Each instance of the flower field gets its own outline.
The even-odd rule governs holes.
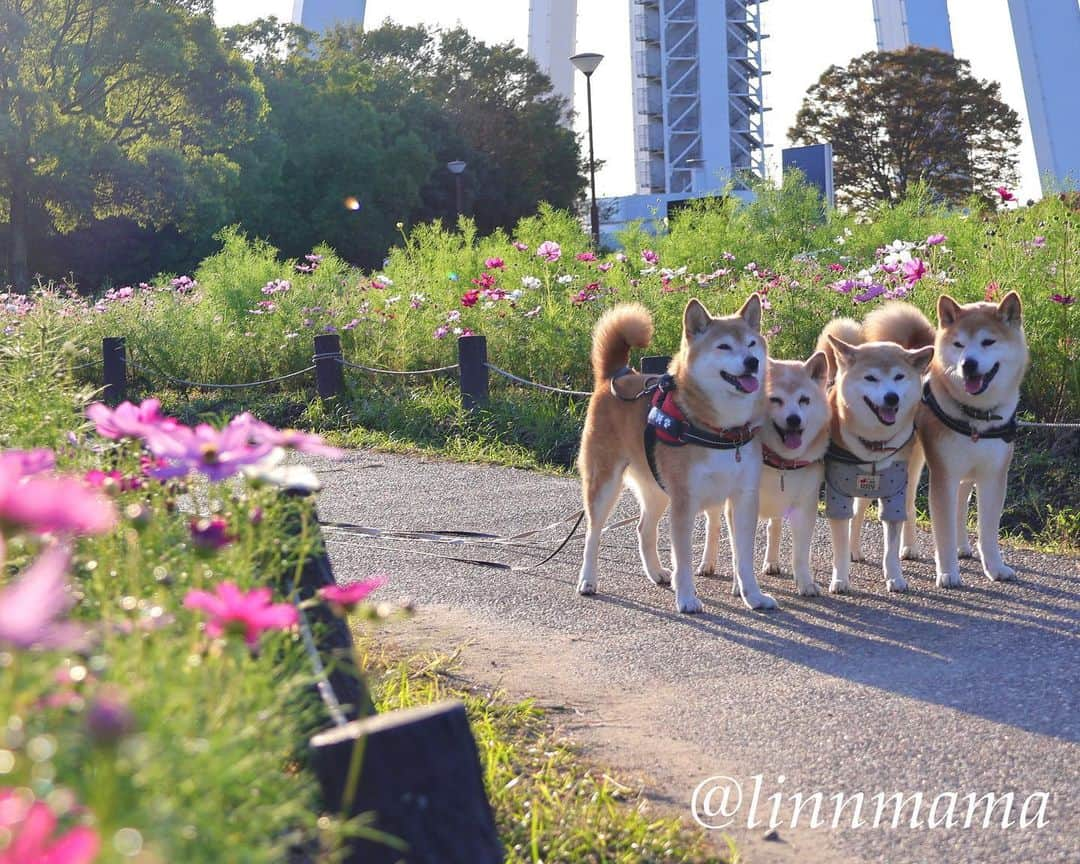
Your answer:
[[[31,299],[8,297],[1,324],[6,344],[51,344],[82,380],[100,382],[100,368],[79,368],[98,359],[102,336],[124,336],[137,364],[136,384],[154,394],[165,385],[146,368],[189,380],[228,383],[267,379],[310,366],[314,334],[338,332],[346,360],[400,370],[430,368],[456,362],[456,335],[483,333],[491,362],[522,377],[571,389],[590,389],[588,357],[591,326],[605,308],[621,300],[638,300],[653,310],[657,327],[650,353],[669,354],[677,349],[683,305],[696,296],[715,312],[733,312],[752,290],[764,294],[764,324],[773,357],[807,357],[823,324],[838,315],[858,316],[891,298],[905,298],[934,318],[937,297],[944,291],[964,302],[1021,294],[1032,363],[1021,405],[1027,419],[1070,422],[1080,418],[1080,368],[1076,327],[1079,263],[1076,196],[1050,197],[1024,208],[1003,187],[995,210],[973,200],[970,209],[946,209],[921,192],[868,218],[832,213],[823,219],[814,191],[793,182],[780,189],[763,186],[749,206],[728,197],[690,203],[656,236],[638,228],[624,233],[621,253],[595,253],[573,215],[548,209],[519,223],[512,233],[479,237],[468,219],[451,231],[436,223],[401,228],[401,238],[378,272],[357,272],[324,247],[297,261],[281,261],[275,250],[232,229],[221,234],[222,248],[191,274],[161,277],[87,298],[62,285],[45,286]],[[497,441],[535,454],[540,460],[569,464],[583,407],[549,395],[496,390],[490,413],[466,419],[457,408],[453,382],[443,379],[410,390],[379,380],[350,375],[351,399],[289,412],[288,419],[326,428],[371,427],[398,439],[423,429],[426,441],[459,456]],[[1056,491],[1075,483],[1075,462],[1055,457],[1066,437],[1037,439],[1017,523],[1038,532],[1054,506],[1054,519],[1074,520],[1075,503]],[[309,375],[282,383],[285,396],[308,405]],[[1048,501],[1027,500],[1032,486],[1050,490]]]
[[[281,448],[328,453],[316,436],[279,431],[243,415],[219,429],[186,426],[163,416],[154,401],[109,410],[75,382],[49,338],[7,341],[0,374],[0,863],[56,862],[276,861],[336,848],[343,823],[320,815],[317,783],[303,763],[307,736],[328,723],[313,694],[311,669],[295,626],[299,615],[291,593],[299,568],[318,543],[308,527],[311,504],[281,494],[275,482],[304,482],[277,464]],[[325,600],[352,605],[356,595]]]

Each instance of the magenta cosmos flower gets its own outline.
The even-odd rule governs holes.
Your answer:
[[[1065,295],[1058,293],[1051,294],[1051,300],[1056,303],[1066,306],[1071,305],[1075,303],[1075,297],[1071,295]]]
[[[252,445],[269,444],[275,447],[281,447],[312,455],[320,456],[331,459],[339,459],[343,454],[341,450],[326,444],[322,436],[293,429],[280,430],[256,418],[247,411],[231,419],[229,426],[245,429]]]
[[[505,263],[504,259],[497,257],[493,257],[485,259],[485,267],[488,269],[502,269],[505,267]]]
[[[236,538],[228,532],[228,522],[220,516],[209,518],[193,518],[189,524],[189,531],[193,544],[199,549],[206,551],[216,551],[232,543]]]
[[[526,252],[529,250],[529,246],[527,244],[520,241],[515,241],[512,245],[517,251],[522,252]]]
[[[594,253],[586,251],[586,252],[579,253],[575,256],[578,261],[589,262],[596,261],[597,257]]]
[[[63,618],[74,602],[68,590],[66,575],[71,555],[65,546],[54,546],[45,550],[14,583],[0,591],[0,644],[24,650],[32,649],[77,648],[85,643],[85,632],[83,628]],[[5,860],[0,852],[0,864]]]
[[[80,478],[42,473],[23,473],[24,462],[14,459],[0,459],[0,536],[25,530],[37,534],[51,533],[67,535],[93,535],[105,533],[116,523],[116,510],[108,499],[86,487]]]
[[[94,403],[86,409],[86,416],[95,423],[98,434],[113,440],[124,438],[145,438],[147,434],[160,428],[170,428],[178,425],[174,419],[163,417],[160,413],[160,402],[156,399],[147,399],[137,406],[130,402],[124,402],[115,409],[111,409],[102,403]]]
[[[913,257],[910,261],[906,261],[901,264],[904,279],[911,285],[923,278],[927,272],[926,262],[921,259]]]
[[[269,588],[257,588],[244,593],[234,583],[226,581],[218,585],[215,593],[196,590],[189,591],[185,597],[184,607],[207,613],[206,632],[214,639],[231,632],[243,633],[247,646],[253,649],[257,647],[261,635],[264,631],[287,629],[295,625],[298,620],[297,609],[291,604],[271,604],[272,594]]]
[[[561,247],[556,241],[545,241],[537,247],[537,256],[538,256],[549,262],[557,262],[561,257]]]
[[[319,589],[318,596],[336,611],[351,611],[354,607],[365,599],[375,590],[385,584],[386,578],[377,576],[369,579],[349,584],[345,586],[329,586]]]
[[[40,448],[32,450],[9,450],[0,452],[0,469],[5,464],[14,468],[20,475],[25,476],[36,474],[52,469],[55,465],[55,457],[52,450],[45,448]]]
[[[3,788],[0,792],[0,835],[7,835],[9,839],[6,846],[0,851],[0,864],[90,864],[97,856],[100,849],[100,839],[96,832],[85,826],[77,826],[61,836],[52,837],[57,825],[57,817],[48,805],[40,801],[29,802],[17,789]]]
[[[1011,202],[1016,200],[1015,196],[1006,186],[998,186],[995,190],[1003,203]]]
[[[154,429],[145,440],[153,454],[165,462],[164,466],[152,468],[151,475],[161,479],[183,476],[197,470],[213,482],[229,478],[245,467],[259,462],[273,450],[273,445],[267,442],[252,443],[247,424],[228,425],[220,431],[207,424],[201,424],[193,428],[182,426]]]
[[[659,255],[654,250],[648,249],[643,249],[641,252],[641,259],[647,264],[654,266],[659,263]]]
[[[947,236],[941,233],[936,233],[929,236],[926,240],[926,246],[937,246],[945,243],[947,239]]]

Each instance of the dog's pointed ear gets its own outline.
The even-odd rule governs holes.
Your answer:
[[[705,331],[713,320],[711,315],[701,302],[696,299],[691,299],[685,308],[683,326],[686,337],[693,337]]]
[[[827,337],[833,349],[835,358],[838,368],[846,369],[855,361],[857,353],[857,348],[829,333]]]
[[[952,325],[961,314],[962,310],[959,304],[950,296],[946,294],[942,294],[939,298],[937,306],[937,310],[939,322],[939,327],[946,328]]]
[[[828,374],[828,361],[825,352],[821,351],[817,351],[804,363],[804,367],[812,380],[823,382],[827,380]]]
[[[934,346],[930,345],[919,349],[910,350],[906,351],[911,365],[918,371],[920,375],[924,373],[928,367],[933,357],[934,351]]]
[[[738,314],[755,331],[760,332],[762,307],[761,296],[755,293],[750,296],[739,310]]]
[[[1016,291],[1011,291],[1002,299],[997,308],[997,314],[1000,320],[1007,325],[1014,327],[1019,327],[1022,322],[1022,305],[1020,297]]]

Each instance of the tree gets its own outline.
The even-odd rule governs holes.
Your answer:
[[[809,90],[788,137],[796,144],[831,142],[835,161],[837,199],[857,208],[901,199],[914,184],[923,180],[941,199],[958,202],[973,194],[989,195],[994,186],[1016,184],[1020,121],[1015,111],[1001,101],[998,83],[974,79],[968,62],[939,51],[916,48],[895,52],[871,52],[853,59],[847,67],[830,66]]]
[[[28,238],[34,225],[66,232],[97,219],[126,215],[141,225],[224,223],[228,219],[227,184],[236,180],[237,167],[229,152],[246,141],[266,105],[247,61],[225,48],[211,17],[210,0],[5,0],[0,6],[0,218],[9,221],[8,277],[20,291],[29,286]]]

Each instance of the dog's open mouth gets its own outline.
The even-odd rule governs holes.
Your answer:
[[[740,376],[734,376],[722,371],[720,373],[724,380],[743,393],[751,393],[756,392],[759,386],[759,382],[756,376],[747,374]]]
[[[896,407],[885,405],[877,405],[868,397],[864,396],[864,400],[881,423],[887,426],[895,425],[897,412]]]
[[[964,386],[967,393],[971,395],[979,395],[985,391],[999,370],[1000,363],[995,363],[989,372],[981,375],[968,376],[964,376]]]
[[[783,428],[774,422],[773,425],[785,448],[792,450],[798,450],[802,444],[802,437],[803,429],[794,430],[796,429]]]

